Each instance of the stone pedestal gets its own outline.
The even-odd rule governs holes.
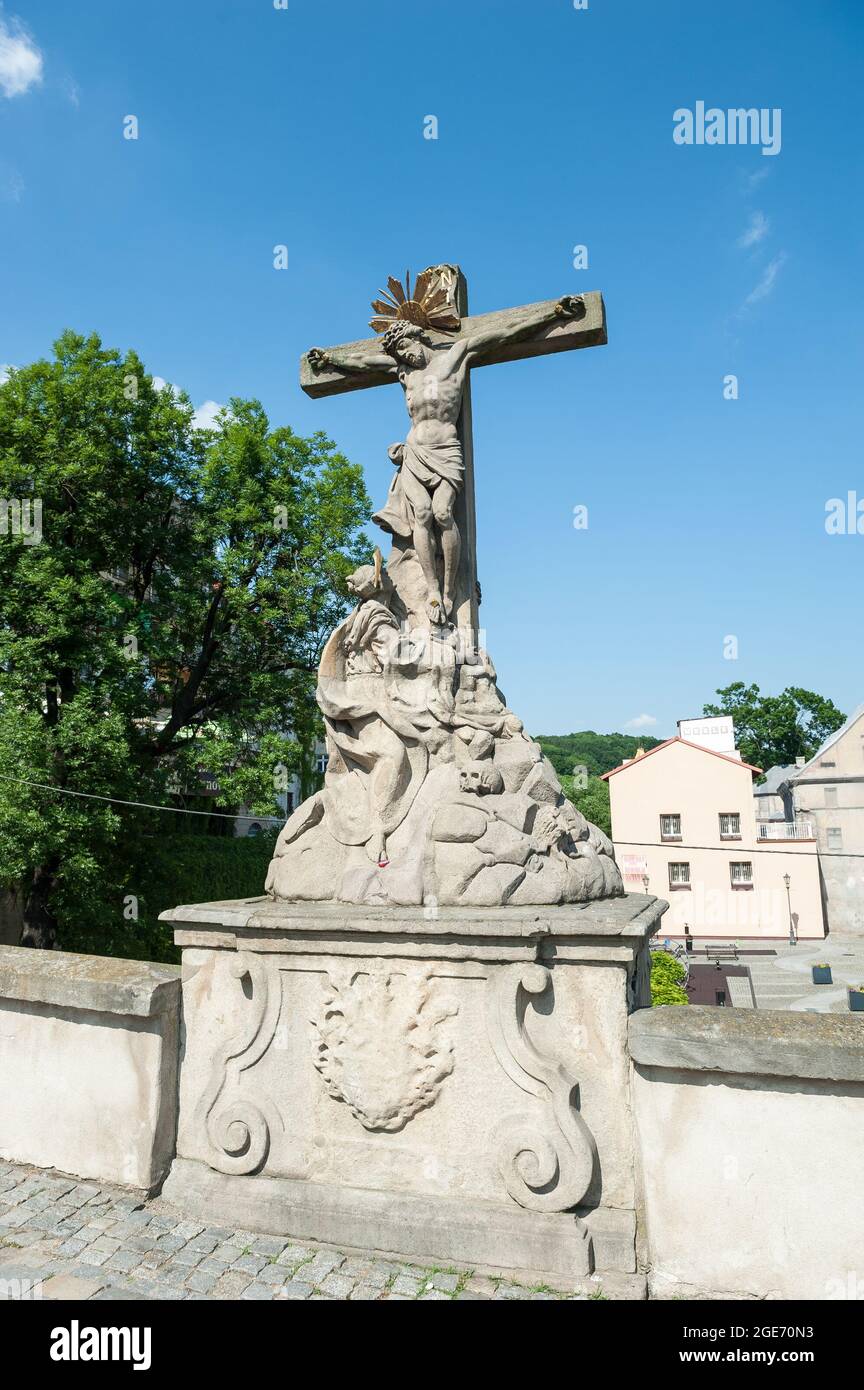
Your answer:
[[[225,1224],[419,1258],[579,1277],[595,1269],[626,1273],[635,1269],[635,1160],[627,1041],[627,1014],[650,1002],[648,943],[667,904],[651,897],[631,895],[589,904],[547,908],[395,909],[285,903],[259,899],[179,907],[164,914],[183,949],[184,1056],[181,1070],[178,1154],[165,1188],[167,1198],[216,1225]]]

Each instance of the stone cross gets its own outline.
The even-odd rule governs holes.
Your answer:
[[[419,302],[416,311],[408,281],[408,300],[398,283],[390,279],[392,306],[379,299],[372,307],[388,316],[371,321],[379,330],[396,317],[414,324],[425,324],[424,331],[440,350],[463,339],[473,344],[467,367],[483,366],[607,343],[605,311],[601,293],[592,292],[469,317],[466,279],[457,266],[436,266],[418,276],[416,288],[430,286],[425,301],[431,308],[427,319]],[[451,508],[461,541],[453,590],[453,612],[445,614],[456,626],[478,630],[478,596],[476,554],[476,532],[470,382],[467,369],[460,376],[461,406],[457,399],[457,428],[464,472]],[[347,343],[331,349],[312,349],[301,358],[300,382],[303,390],[312,397],[327,396],[406,380],[383,351],[381,337]],[[406,386],[409,408],[414,419],[409,390]],[[566,313],[559,307],[566,302]]]

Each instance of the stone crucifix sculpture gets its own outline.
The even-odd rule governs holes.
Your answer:
[[[469,372],[478,366],[605,343],[605,315],[600,294],[565,297],[469,318],[464,279],[456,266],[438,265],[421,272],[412,288],[390,278],[388,298],[372,301],[379,338],[309,351],[301,361],[301,385],[313,397],[399,381],[412,423],[406,440],[388,450],[397,470],[386,503],[373,518],[393,539],[385,568],[380,552],[347,580],[357,605],[330,637],[320,661],[317,697],[326,727],[328,758],[324,786],[292,813],[279,837],[266,884],[269,894],[290,900],[403,905],[525,906],[571,902],[618,895],[624,891],[610,841],[566,800],[554,770],[502,696],[491,659],[479,644]]]
[[[312,348],[301,362],[301,385],[308,395],[317,397],[399,381],[403,388],[412,426],[404,444],[393,444],[388,452],[398,471],[387,504],[373,518],[400,543],[407,542],[417,555],[427,590],[425,609],[428,620],[439,625],[451,621],[461,629],[477,627],[477,587],[473,458],[469,372],[476,367],[606,343],[605,312],[599,293],[570,296],[468,318],[467,286],[458,266],[440,265],[422,271],[412,289],[409,274],[404,287],[390,276],[388,298],[372,301],[376,316],[370,321],[381,337],[326,349]]]

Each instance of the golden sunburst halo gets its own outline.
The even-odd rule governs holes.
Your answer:
[[[374,316],[370,321],[370,326],[376,333],[382,333],[400,319],[418,326],[449,332],[459,331],[461,320],[455,310],[450,291],[456,284],[441,272],[450,268],[429,267],[417,276],[412,293],[410,272],[406,271],[404,287],[396,277],[388,277],[388,290],[378,290],[383,297],[372,301]]]

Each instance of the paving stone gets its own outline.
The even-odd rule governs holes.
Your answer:
[[[404,1275],[399,1275],[394,1281],[391,1287],[391,1292],[408,1297],[414,1297],[420,1292],[422,1286],[420,1280]]]
[[[262,1237],[262,1232],[255,1232],[242,1229],[231,1233],[230,1240],[232,1244],[238,1244],[243,1252],[251,1251],[253,1244]]]
[[[461,1280],[464,1276],[458,1274],[437,1272],[424,1279],[423,1283],[424,1289],[428,1290],[430,1286],[434,1289],[452,1293],[458,1289]]]
[[[169,1254],[173,1254],[185,1247],[186,1243],[185,1239],[172,1235],[166,1235],[159,1238],[157,1244],[157,1248]]]
[[[289,1241],[280,1237],[262,1236],[255,1241],[252,1246],[252,1253],[275,1258],[288,1246]]]
[[[203,1252],[195,1250],[189,1246],[185,1246],[173,1254],[172,1259],[172,1264],[185,1265],[191,1269],[198,1265],[203,1257]]]
[[[88,1263],[96,1266],[100,1266],[106,1263],[112,1252],[108,1251],[96,1251],[92,1245],[85,1248],[81,1253],[86,1256]]]
[[[360,1283],[354,1287],[349,1296],[350,1301],[364,1301],[379,1300],[382,1295],[382,1288],[368,1283]]]
[[[124,1243],[124,1247],[141,1252],[148,1252],[154,1250],[158,1244],[154,1237],[146,1235],[135,1235],[130,1237]]]
[[[48,1274],[29,1267],[4,1266],[0,1271],[0,1301],[29,1301],[41,1297]]]
[[[218,1280],[215,1275],[207,1274],[196,1269],[189,1277],[186,1281],[186,1287],[194,1292],[204,1294],[208,1293],[212,1290]]]
[[[58,1254],[62,1256],[76,1256],[87,1248],[87,1242],[71,1237],[62,1242],[58,1249]]]
[[[64,1218],[57,1228],[58,1232],[63,1234],[74,1235],[81,1231],[87,1225],[79,1216],[76,1215]]]
[[[269,1301],[273,1299],[275,1290],[272,1285],[264,1284],[256,1281],[250,1284],[241,1295],[241,1299],[246,1300],[265,1300]]]
[[[218,1245],[212,1252],[212,1258],[219,1259],[227,1266],[233,1265],[234,1262],[242,1256],[244,1252],[242,1247],[238,1244],[225,1242]]]
[[[484,1297],[489,1298],[494,1297],[499,1285],[499,1281],[493,1280],[488,1278],[471,1276],[464,1287],[464,1291],[480,1294]]]
[[[305,1261],[311,1260],[315,1253],[313,1249],[297,1245],[288,1245],[277,1258],[277,1263],[284,1265],[296,1266]]]
[[[59,1273],[44,1281],[42,1288],[42,1295],[44,1299],[65,1300],[82,1300],[89,1299],[105,1285],[105,1279],[83,1278],[75,1274]]]
[[[20,1208],[16,1207],[2,1217],[0,1217],[0,1228],[13,1229],[26,1226],[28,1222],[28,1213]]]
[[[217,1278],[212,1290],[212,1297],[219,1299],[238,1299],[244,1290],[252,1282],[250,1277],[239,1272],[235,1273],[230,1271]]]
[[[313,1286],[307,1282],[297,1279],[292,1279],[275,1292],[274,1298],[278,1300],[308,1300],[313,1294]]]
[[[332,1273],[320,1283],[320,1290],[335,1297],[344,1299],[348,1297],[355,1282],[352,1278],[346,1277],[340,1273]]]
[[[302,1266],[303,1279],[315,1285],[320,1284],[325,1277],[343,1264],[345,1257],[325,1251],[319,1251],[312,1260]]]
[[[110,1257],[106,1263],[105,1268],[113,1271],[127,1273],[138,1266],[139,1262],[138,1252],[124,1250],[120,1249],[117,1253]]]
[[[100,1253],[104,1252],[109,1255],[116,1253],[121,1247],[121,1242],[107,1235],[102,1235],[92,1242],[91,1250]]]
[[[175,1227],[175,1233],[177,1237],[182,1238],[185,1243],[201,1234],[205,1228],[202,1224],[197,1224],[192,1222],[182,1221]]]
[[[136,1289],[109,1286],[97,1293],[91,1301],[149,1301],[149,1296],[141,1291]]]
[[[357,1257],[349,1257],[340,1268],[340,1273],[380,1289],[385,1287],[391,1274],[378,1262]]]
[[[212,1253],[216,1248],[218,1244],[217,1240],[213,1238],[208,1238],[203,1234],[194,1238],[188,1242],[187,1249],[196,1252],[201,1256]]]
[[[239,1257],[230,1268],[247,1272],[254,1276],[258,1274],[268,1262],[263,1257],[255,1255],[247,1254]]]
[[[263,1268],[256,1277],[258,1281],[274,1285],[280,1285],[285,1282],[291,1277],[289,1270],[274,1263],[269,1263]]]
[[[450,1297],[445,1293],[435,1289],[421,1293],[418,1301],[451,1301]]]

